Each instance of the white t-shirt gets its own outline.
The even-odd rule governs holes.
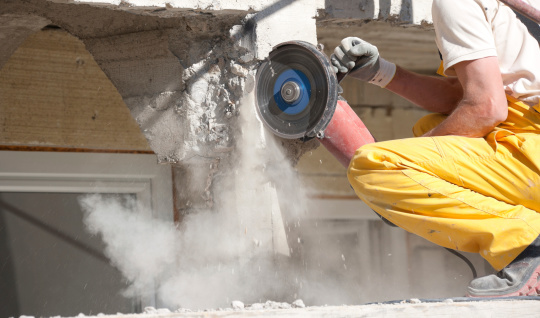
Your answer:
[[[538,42],[528,31],[524,24],[519,20],[511,9],[497,0],[434,0],[432,8],[433,21],[436,34],[436,43],[443,57],[445,74],[449,76],[456,76],[453,66],[460,62],[494,56],[498,57],[499,64],[506,93],[527,103],[531,106],[536,106],[540,101],[540,46]],[[539,0],[524,0],[537,8]]]

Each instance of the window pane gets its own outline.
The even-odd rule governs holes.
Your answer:
[[[0,297],[0,317],[27,315],[40,316],[73,316],[83,313],[87,315],[101,313],[134,312],[136,308],[133,301],[122,296],[121,292],[127,285],[123,282],[121,274],[111,265],[103,253],[103,244],[99,237],[90,235],[83,224],[83,214],[78,203],[78,197],[82,194],[70,193],[5,193],[0,193],[0,265],[0,295],[10,295]],[[117,196],[135,197],[131,194],[122,194]]]

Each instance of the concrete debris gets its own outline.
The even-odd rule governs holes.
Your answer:
[[[147,314],[164,314],[171,313],[171,311],[169,309],[165,308],[161,308],[157,309],[153,307],[149,306],[144,308],[144,313]]]
[[[295,307],[291,304],[284,302],[266,301],[268,302],[262,303],[255,303],[247,307],[246,306],[246,310],[252,310],[281,309],[290,309]]]
[[[231,305],[233,309],[237,310],[241,310],[245,308],[244,305],[244,303],[240,301],[234,300],[236,301],[232,301]]]
[[[292,304],[293,308],[304,308],[306,307],[304,303],[301,299],[297,299],[299,300],[295,300]]]
[[[301,299],[297,299],[292,303],[271,301],[267,301],[263,303],[254,303],[250,305],[245,305],[242,301],[236,300],[231,302],[231,308],[206,309],[194,311],[186,308],[179,308],[175,310],[171,313],[181,313],[202,312],[225,311],[251,311],[274,310],[284,310],[298,308],[306,308],[305,304]],[[172,312],[165,308],[157,309],[153,307],[145,307],[142,314],[155,315],[164,314],[168,314]]]
[[[245,77],[248,75],[248,70],[240,65],[232,63],[231,66],[231,72],[236,75],[238,76]]]
[[[192,312],[192,310],[185,308],[179,308],[175,310],[174,313],[188,313]]]

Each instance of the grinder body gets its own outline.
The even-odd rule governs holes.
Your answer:
[[[293,41],[283,43],[275,47],[265,62],[258,68],[255,88],[257,113],[263,124],[275,134],[283,138],[308,140],[315,137],[347,168],[356,150],[363,145],[375,141],[370,132],[344,99],[340,97],[338,93],[339,83],[328,58],[321,49],[309,43],[301,41]]]
[[[322,136],[318,136],[318,139],[325,148],[341,163],[347,168],[357,149],[366,144],[375,142],[374,138],[361,120],[351,108],[345,100],[338,100],[332,119],[324,131]]]

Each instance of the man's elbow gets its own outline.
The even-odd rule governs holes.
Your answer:
[[[504,99],[499,99],[494,101],[489,104],[487,117],[491,118],[493,126],[494,127],[495,127],[506,120],[508,116],[508,106],[506,98],[502,98]]]
[[[503,102],[502,100],[488,102],[483,108],[482,112],[479,117],[480,117],[482,122],[480,125],[482,128],[482,132],[486,135],[491,132],[494,128],[506,120],[508,116],[508,108],[507,103],[505,98]]]

